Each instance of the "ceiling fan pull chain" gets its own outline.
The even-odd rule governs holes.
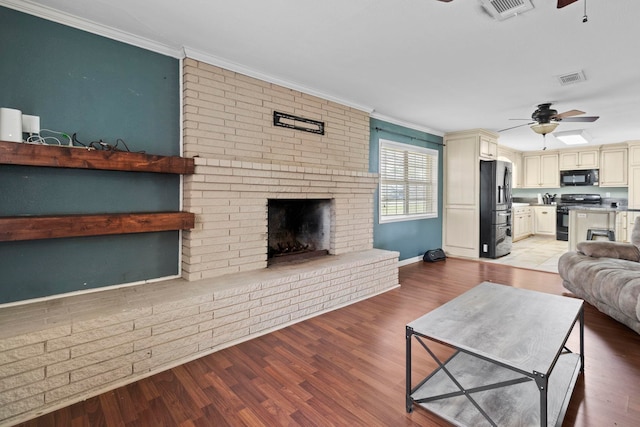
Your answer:
[[[585,23],[589,22],[588,21],[587,10],[587,0],[584,0],[584,14],[582,22]]]

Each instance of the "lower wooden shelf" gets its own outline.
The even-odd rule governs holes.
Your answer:
[[[195,221],[195,214],[187,212],[155,212],[153,213],[96,214],[86,215],[30,216],[0,217],[0,242],[7,241],[17,241],[74,237],[139,233],[190,229],[194,227]]]

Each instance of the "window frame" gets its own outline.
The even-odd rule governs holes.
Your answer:
[[[379,173],[378,196],[378,220],[380,224],[405,221],[438,218],[439,204],[438,184],[439,164],[439,158],[440,154],[438,150],[385,139],[379,139],[379,153],[378,161]],[[386,148],[401,150],[405,158],[411,153],[431,156],[434,167],[432,168],[430,177],[425,177],[424,184],[431,187],[431,190],[434,197],[430,200],[433,205],[433,211],[424,213],[415,214],[407,213],[392,215],[383,215],[383,185],[389,185],[383,177],[383,150]],[[407,194],[407,187],[412,181],[407,177],[408,171],[405,167],[403,174],[403,182],[405,194]],[[405,211],[410,202],[410,198],[405,200]]]

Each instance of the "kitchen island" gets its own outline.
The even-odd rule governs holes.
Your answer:
[[[615,230],[615,241],[628,241],[627,230],[628,214],[640,212],[640,209],[630,209],[625,206],[621,207],[581,207],[571,207],[569,211],[569,251],[574,251],[578,242],[587,240],[587,234],[589,229],[607,230]],[[597,236],[596,238],[602,239],[607,237]]]

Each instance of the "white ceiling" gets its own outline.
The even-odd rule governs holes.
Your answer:
[[[432,0],[101,0],[90,1],[58,0],[1,0],[0,4],[84,28],[87,22],[104,26],[94,31],[121,39],[121,31],[178,57],[182,52],[240,71],[373,111],[373,115],[439,133],[476,128],[498,130],[528,122],[508,119],[528,119],[539,103],[553,102],[558,112],[577,109],[601,118],[593,123],[561,123],[557,131],[584,129],[592,136],[594,145],[640,140],[640,0],[587,0],[588,23],[583,23],[584,0],[556,10],[556,0],[532,0],[535,9],[503,21],[494,20],[483,11],[478,0],[455,0],[449,3]],[[526,127],[501,132],[499,143],[521,150],[537,150],[543,147],[542,137]],[[556,76],[582,70],[588,81],[561,87]],[[548,148],[567,147],[547,135]]]

